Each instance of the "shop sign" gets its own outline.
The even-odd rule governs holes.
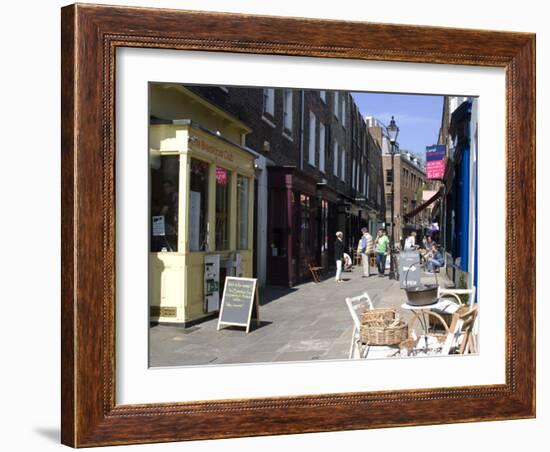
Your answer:
[[[216,170],[216,183],[219,185],[226,185],[227,183],[227,172],[228,171],[223,168],[217,167]]]
[[[403,251],[400,252],[399,259],[399,264],[400,288],[403,289],[420,286],[421,279],[420,266],[420,257],[418,251]]]
[[[201,150],[220,158],[229,161],[233,162],[233,154],[227,150],[221,149],[203,140],[199,140],[199,145]]]
[[[446,145],[434,145],[426,147],[426,176],[428,180],[434,180],[443,178],[445,173],[446,151]]]
[[[174,318],[177,317],[177,307],[151,306],[150,309],[150,313],[151,317],[170,317]]]
[[[224,290],[221,305],[220,315],[217,329],[219,330],[222,324],[233,325],[246,327],[246,332],[249,333],[251,319],[255,317],[258,327],[260,322],[259,317],[259,301],[257,291],[257,279],[253,278],[230,277],[226,277]]]

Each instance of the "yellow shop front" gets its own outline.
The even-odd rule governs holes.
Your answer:
[[[239,276],[252,277],[253,241],[254,165],[255,156],[242,146],[246,134],[251,130],[224,111],[180,86],[160,85],[151,88],[150,159],[150,241],[149,264],[149,301],[151,322],[179,324],[186,326],[207,317],[216,315],[219,310],[225,276]]]

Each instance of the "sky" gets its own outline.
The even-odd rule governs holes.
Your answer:
[[[393,115],[399,129],[399,134],[397,140],[401,149],[408,150],[418,155],[421,159],[425,161],[425,147],[436,144],[441,123],[443,103],[443,96],[375,93],[359,93],[353,92],[352,95],[363,117],[374,116],[387,126]]]

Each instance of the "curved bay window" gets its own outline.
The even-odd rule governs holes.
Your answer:
[[[222,167],[216,167],[216,198],[215,221],[215,249],[220,251],[229,249],[230,216],[230,202],[231,172]]]
[[[205,251],[207,248],[207,228],[208,206],[208,180],[209,164],[198,159],[190,158],[190,181],[189,204],[189,251]]]
[[[237,179],[237,249],[243,250],[248,248],[248,224],[249,220],[248,216],[249,202],[249,178],[238,174]]]
[[[152,157],[150,163],[151,184],[150,201],[150,216],[151,220],[150,233],[150,252],[178,252],[178,205],[179,169],[179,155],[158,155]]]
[[[150,321],[187,326],[215,315],[219,312],[224,278],[228,275],[252,276],[254,262],[253,241],[254,164],[256,155],[239,145],[252,130],[236,118],[180,85],[162,84],[150,84],[149,95],[150,116],[149,133],[149,185],[150,251],[148,255],[148,291]],[[176,117],[184,119],[155,119]]]

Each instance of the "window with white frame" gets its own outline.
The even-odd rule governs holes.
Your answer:
[[[292,113],[293,95],[293,91],[289,89],[283,90],[283,126],[288,132],[292,133],[293,118]]]
[[[321,90],[320,93],[320,97],[323,102],[326,103],[326,92],[325,90]]]
[[[357,168],[356,179],[356,183],[355,187],[359,192],[360,186],[360,176],[361,172],[360,171],[361,167],[359,167]]]
[[[355,183],[356,177],[355,179],[356,173],[356,163],[355,159],[352,159],[352,180],[351,182],[352,188],[356,189]]]
[[[364,190],[365,198],[368,199],[369,197],[369,176],[367,171],[365,171],[364,178]]]
[[[345,149],[343,146],[341,149],[341,178],[344,182],[345,180],[345,174],[346,170],[345,161]]]
[[[264,102],[263,103],[263,112],[268,114],[272,117],[274,117],[274,102],[275,92],[274,88],[264,88],[263,91]]]
[[[325,156],[326,152],[325,145],[325,126],[321,121],[319,124],[319,167],[320,171],[325,172]]]
[[[339,118],[339,105],[340,107],[339,100],[339,94],[338,92],[334,92],[334,93],[333,111],[336,118]]]
[[[346,127],[346,96],[344,95],[340,97],[341,105],[341,114],[340,119],[343,127]]]
[[[314,113],[310,111],[309,118],[309,150],[308,163],[315,166],[316,162],[315,150],[316,146],[316,118]]]
[[[335,140],[333,147],[333,172],[334,176],[338,177],[339,175],[338,171],[339,157],[339,149],[338,144]]]

